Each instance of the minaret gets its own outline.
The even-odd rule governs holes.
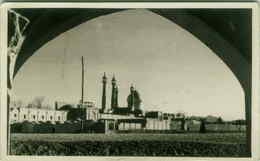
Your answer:
[[[134,111],[134,88],[132,83],[130,89],[131,99],[131,103],[132,103],[130,107],[130,110],[133,111]]]
[[[105,72],[102,78],[103,89],[102,94],[102,109],[101,110],[103,114],[106,108],[106,88],[107,78],[105,74]]]
[[[118,107],[118,86],[116,86],[115,89],[115,107]]]
[[[116,106],[115,105],[116,101],[115,103],[115,98],[116,94],[115,96],[116,92],[115,94],[116,90],[116,80],[114,75],[113,74],[112,83],[112,89],[111,102],[111,107],[112,111]]]

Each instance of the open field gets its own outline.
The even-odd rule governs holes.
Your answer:
[[[135,134],[89,134],[83,133],[85,134],[13,134],[11,135],[11,139],[17,141],[38,141],[59,142],[63,142],[86,141],[175,141],[196,142],[200,142],[221,143],[237,143],[244,144],[246,141],[246,137],[245,133],[208,133],[204,134],[196,133],[172,134],[139,134],[141,133]]]
[[[250,156],[246,149],[246,135],[243,133],[208,133],[204,134],[194,133],[195,134],[188,133],[186,134],[112,134],[108,135],[102,134],[11,134],[11,153],[15,155],[82,155],[115,156],[201,156],[224,157],[243,157]]]

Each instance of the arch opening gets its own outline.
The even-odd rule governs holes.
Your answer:
[[[87,88],[93,95],[90,99],[96,101],[101,100],[100,95],[94,88],[100,88],[97,80],[103,72],[117,73],[117,77],[121,82],[122,89],[120,103],[124,105],[125,101],[124,96],[127,96],[127,81],[131,81],[136,82],[144,93],[152,93],[157,82],[161,90],[156,94],[165,99],[153,101],[145,105],[154,108],[159,105],[169,106],[164,110],[168,111],[175,107],[181,106],[186,111],[192,112],[188,109],[192,106],[204,107],[207,112],[207,106],[211,106],[207,102],[214,102],[214,98],[220,99],[214,103],[221,102],[228,102],[232,96],[222,98],[227,98],[227,100],[222,100],[218,96],[225,92],[225,88],[230,89],[230,85],[235,84],[239,86],[235,79],[225,80],[222,77],[233,77],[233,75],[222,61],[205,45],[178,25],[154,12],[146,10],[127,10],[95,18],[81,24],[63,33],[40,48],[30,60],[24,66],[28,64],[32,66],[33,61],[38,65],[33,68],[28,68],[27,72],[31,74],[36,68],[45,74],[36,74],[33,79],[39,81],[37,84],[43,84],[48,80],[41,77],[40,75],[48,76],[49,83],[59,80],[66,83],[61,83],[57,91],[61,91],[72,84],[76,83],[78,77],[80,77],[80,69],[75,56],[85,55],[87,60],[88,78],[96,78],[88,81],[91,87]],[[74,95],[73,99],[67,96],[68,99],[74,100],[78,97],[80,89],[80,85],[76,86],[71,86],[70,95]],[[244,109],[244,102],[238,103],[236,100],[243,100],[244,95],[240,93],[242,89],[237,88],[232,95],[240,94],[233,102],[237,102],[237,106],[242,103]],[[165,77],[167,87],[159,84],[161,77]],[[53,65],[49,64],[42,70],[42,65],[53,60]],[[187,104],[185,100],[194,99],[194,96],[197,101]],[[156,96],[144,97],[145,100],[153,100]],[[151,86],[144,87],[147,83],[141,80],[148,80]],[[207,96],[201,93],[211,93],[212,97],[207,97]],[[174,104],[170,103],[172,98],[177,98]],[[35,92],[44,90],[39,87],[37,88]],[[55,75],[49,73],[49,71],[61,74]],[[54,92],[52,98],[60,94]],[[35,57],[40,54],[45,57]],[[55,89],[55,83],[50,88]],[[234,83],[227,83],[224,81],[230,81]],[[212,109],[220,109],[214,106]],[[21,80],[27,83],[28,80]],[[76,75],[74,70],[78,70]],[[45,91],[46,96],[49,91]],[[192,77],[193,81],[188,80]],[[215,111],[218,116],[219,112]],[[224,89],[223,85],[226,85]]]

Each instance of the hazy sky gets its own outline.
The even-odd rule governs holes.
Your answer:
[[[111,83],[112,75],[115,74],[119,88],[119,105],[123,107],[126,106],[126,98],[129,93],[129,88],[132,83],[139,92],[143,101],[142,108],[146,110],[160,110],[166,112],[185,112],[189,115],[211,115],[222,116],[225,120],[233,119],[244,118],[244,93],[238,81],[228,68],[209,48],[188,32],[177,25],[158,15],[146,10],[128,10],[97,18],[82,24],[62,34],[46,44],[35,53],[23,66],[16,76],[14,84],[14,91],[18,99],[23,99],[26,103],[36,96],[46,96],[45,102],[53,105],[55,100],[71,102],[78,102],[81,94],[81,65],[80,61],[82,54],[85,58],[86,63],[85,84],[85,98],[89,101],[94,101],[97,106],[101,108],[102,84],[102,76],[105,71],[108,77],[107,100],[107,107],[110,107],[111,91]]]

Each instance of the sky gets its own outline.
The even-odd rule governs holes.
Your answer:
[[[16,76],[14,82],[14,91],[16,98],[28,102],[38,96],[45,96],[45,104],[54,105],[54,101],[61,101],[75,103],[79,102],[81,95],[81,56],[84,56],[85,62],[85,100],[92,101],[101,109],[102,83],[102,76],[105,71],[108,78],[107,91],[107,107],[110,107],[111,93],[111,80],[113,75],[115,75],[119,89],[119,106],[123,107],[127,106],[126,99],[129,93],[130,84],[133,84],[136,90],[140,93],[142,101],[142,109],[147,110],[159,110],[165,112],[184,112],[188,115],[205,116],[209,115],[220,116],[226,120],[239,119],[245,119],[244,98],[244,93],[238,81],[228,67],[210,49],[194,36],[176,24],[156,14],[146,10],[143,9],[139,10],[127,10],[96,18],[79,25],[60,35],[43,46],[30,58],[26,62]]]

